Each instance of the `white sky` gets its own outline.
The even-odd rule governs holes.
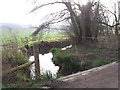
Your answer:
[[[29,1],[33,1],[31,0],[0,0],[0,23],[15,23],[19,24],[32,25],[36,25],[40,23],[40,19],[44,17],[46,14],[57,11],[61,10],[64,6],[60,5],[57,4],[53,6],[51,5],[52,6],[45,8],[43,8],[39,11],[41,12],[37,14],[33,13],[35,14],[28,14],[29,11],[33,8],[33,4]],[[101,0],[107,7],[111,8],[111,5],[109,4],[113,3],[111,2],[116,0],[114,0]],[[81,1],[85,4],[88,0],[78,0]],[[51,0],[40,0],[43,1],[53,1]],[[75,0],[77,1],[79,1],[77,0]]]

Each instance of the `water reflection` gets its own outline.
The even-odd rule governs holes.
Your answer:
[[[67,46],[63,48],[61,48],[61,50],[65,50],[72,47],[72,45],[68,46]]]
[[[42,74],[46,72],[46,71],[50,71],[51,72],[53,76],[58,72],[59,68],[59,67],[54,65],[52,61],[53,54],[52,53],[48,53],[43,55],[41,54],[39,54],[40,66],[40,73]],[[32,79],[35,77],[35,64],[33,64],[32,66],[31,64],[30,71],[31,71],[30,75]],[[34,56],[30,56],[29,61],[34,61]]]
[[[50,71],[53,76],[56,75],[57,71],[58,73],[59,68],[57,65],[56,67],[52,61],[53,55],[50,51],[50,53],[44,54],[45,55],[39,54],[40,68],[40,73],[43,74],[47,71]],[[30,74],[31,78],[34,79],[35,75],[35,64],[32,64],[30,68],[31,73]],[[65,49],[70,48],[73,46],[71,45],[69,46],[67,46],[63,48],[60,49],[62,50],[67,50]],[[34,56],[30,56],[29,61],[31,61],[29,62],[34,61]]]

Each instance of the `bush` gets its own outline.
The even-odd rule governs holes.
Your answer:
[[[54,55],[52,60],[55,65],[60,67],[59,71],[58,72],[62,75],[66,75],[74,73],[80,70],[80,63],[78,63],[75,59],[74,61],[74,56],[70,54],[67,54],[59,52]]]
[[[84,63],[83,70],[87,70],[93,68],[93,64],[92,66],[93,62],[90,60],[86,60]]]
[[[15,54],[15,55],[11,57],[12,62],[14,62],[18,65],[21,65],[28,62],[29,60],[27,59],[29,58],[21,54]]]
[[[61,51],[59,48],[54,48],[50,49],[50,53],[51,51],[54,55],[55,54]]]
[[[92,60],[96,58],[95,54],[94,54],[90,52],[82,56],[83,58],[87,59]]]
[[[11,70],[9,69],[15,68],[15,67],[25,63],[28,62],[28,57],[27,57],[22,54],[23,53],[19,51],[18,48],[11,48],[13,49],[7,48],[9,49],[3,49],[2,52],[2,70],[4,71]],[[5,84],[14,82],[19,81],[24,81],[28,79],[29,77],[29,67],[22,70],[18,71],[17,71],[13,73],[7,74],[9,75],[3,75],[2,77],[4,85]]]
[[[44,80],[50,80],[54,78],[54,77],[50,71],[46,71],[42,76],[41,74],[41,78]]]
[[[111,62],[106,59],[96,56],[97,57],[92,60],[85,60],[84,63],[84,67],[83,65],[84,69],[85,70],[90,69],[94,67],[103,66],[101,65],[109,64]]]
[[[95,67],[101,66],[107,64],[111,62],[106,59],[98,57],[93,63],[92,66]]]
[[[68,64],[70,64],[72,62],[73,56],[70,54],[65,54],[60,52],[56,54],[55,54],[53,58],[53,60],[54,64],[59,66],[63,64],[63,63]]]

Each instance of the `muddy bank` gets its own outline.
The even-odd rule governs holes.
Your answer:
[[[39,43],[38,42],[39,53],[42,54],[48,53],[51,48],[63,48],[63,47],[71,45],[72,44],[68,41],[59,41],[61,42],[56,41],[52,42],[43,41]],[[25,45],[22,49],[21,47],[21,51],[26,55],[29,56],[33,55],[33,44],[29,45]]]

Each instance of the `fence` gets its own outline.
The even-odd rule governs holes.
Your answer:
[[[12,74],[18,71],[23,70],[27,68],[31,65],[35,63],[35,72],[36,80],[40,75],[40,71],[39,58],[39,48],[38,44],[34,44],[33,47],[33,52],[34,50],[33,54],[34,52],[35,61],[25,63],[19,66],[6,70],[2,72],[3,77],[9,76],[10,75],[14,75]]]
[[[119,42],[120,36],[99,36],[101,37],[94,38],[90,37],[86,37],[84,41],[82,42],[85,44],[96,47],[106,49],[114,50],[118,50],[119,48]],[[91,40],[86,40],[89,39]]]

